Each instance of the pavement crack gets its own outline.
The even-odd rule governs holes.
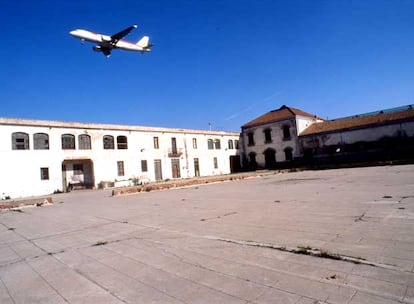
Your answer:
[[[219,215],[214,217],[208,218],[204,218],[199,221],[205,221],[219,219],[223,217],[234,215],[239,213],[237,212],[229,212],[222,215]]]
[[[0,281],[2,284],[7,293],[7,294],[11,300],[14,304],[16,303],[11,294],[10,293],[10,292],[7,286],[4,282],[2,278],[1,277],[0,275]]]
[[[365,212],[364,212],[354,220],[355,222],[364,221],[366,220],[364,220]]]
[[[233,244],[262,248],[271,249],[296,254],[300,254],[307,255],[315,257],[328,259],[339,260],[356,264],[362,264],[375,267],[380,267],[390,269],[395,269],[387,265],[371,262],[361,257],[355,257],[333,253],[321,249],[313,248],[309,246],[298,246],[294,248],[288,248],[284,246],[279,246],[269,243],[263,243],[251,241],[237,240],[222,238],[218,237],[208,236],[207,239],[225,242]]]
[[[67,299],[53,286],[51,282],[50,282],[38,271],[33,267],[30,263],[26,262],[26,266],[27,264],[44,282],[59,296],[67,303],[69,303],[68,299]]]

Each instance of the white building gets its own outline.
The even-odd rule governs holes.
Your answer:
[[[128,185],[138,181],[157,181],[169,179],[226,174],[239,165],[238,148],[239,133],[230,132],[192,130],[165,128],[64,122],[0,118],[0,161],[2,170],[0,176],[0,194],[4,197],[18,197],[48,194],[57,191],[66,191],[72,187],[96,188],[105,184]]]

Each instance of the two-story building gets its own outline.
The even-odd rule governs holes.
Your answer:
[[[47,194],[57,191],[66,191],[76,187],[95,188],[104,185],[129,185],[140,182],[159,181],[169,179],[226,174],[237,168],[239,132],[231,132],[196,130],[85,123],[0,118],[0,164],[2,169],[0,176],[0,192],[3,197],[17,197]]]
[[[262,168],[275,168],[279,162],[286,162],[302,156],[299,143],[299,134],[310,125],[314,123],[322,120],[314,115],[305,112],[301,110],[283,105],[282,107],[264,114],[243,125],[242,130],[244,167],[251,169]]]
[[[303,165],[321,162],[346,162],[390,159],[413,158],[414,148],[414,110],[412,105],[330,120],[324,120],[301,110],[285,106],[262,115],[242,126],[243,167],[247,169],[266,168],[273,168],[280,167],[282,163],[286,164],[295,159],[300,160]]]

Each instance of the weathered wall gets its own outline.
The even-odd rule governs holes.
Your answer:
[[[200,175],[205,176],[230,173],[230,156],[238,154],[238,150],[234,148],[230,149],[228,145],[228,140],[234,141],[239,140],[239,133],[225,132],[152,128],[145,127],[142,131],[126,127],[105,125],[105,129],[95,125],[69,123],[54,123],[41,122],[38,126],[34,123],[27,124],[24,120],[13,120],[13,124],[8,124],[8,119],[2,119],[0,126],[0,164],[2,169],[0,175],[0,192],[3,196],[18,197],[47,194],[57,190],[63,190],[65,177],[62,170],[62,164],[67,164],[66,179],[70,174],[73,164],[90,160],[93,164],[92,174],[95,188],[102,181],[111,181],[142,177],[155,182],[154,160],[161,159],[162,179],[172,179],[172,157],[180,160],[180,176],[184,178],[195,176],[194,163],[194,158],[199,158]],[[13,132],[23,132],[29,134],[29,150],[12,150],[12,136]],[[49,135],[49,150],[34,150],[33,143],[33,137],[34,133],[44,133]],[[71,134],[75,136],[76,150],[62,150],[61,134]],[[82,134],[88,134],[91,138],[91,150],[79,150],[77,137]],[[112,135],[115,139],[115,149],[103,149],[103,135]],[[128,150],[117,149],[116,136],[127,136]],[[221,143],[221,149],[208,149],[207,143],[208,139],[219,139]],[[49,168],[49,180],[40,180],[40,168]],[[124,161],[124,176],[118,176],[117,161]],[[176,137],[177,149],[177,154],[172,156],[171,138]],[[141,166],[141,160],[147,160],[148,172],[142,172]],[[153,137],[159,137],[159,149],[154,149]],[[197,142],[197,148],[193,148],[193,137]],[[214,168],[214,157],[217,157],[217,168]]]

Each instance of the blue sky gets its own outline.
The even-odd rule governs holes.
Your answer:
[[[18,1],[0,0],[0,23],[3,45],[0,51],[0,117],[9,117],[199,129],[209,129],[209,121],[215,130],[238,131],[241,125],[266,112],[285,104],[325,118],[335,118],[414,103],[414,1],[395,0],[355,1],[318,0],[306,1],[249,0],[169,1],[62,1],[58,0]],[[155,45],[151,53],[145,55],[114,50],[110,59],[92,51],[92,43],[82,44],[67,33],[74,29],[81,28],[107,34],[113,34],[133,24],[138,24],[138,28],[125,38],[137,42],[141,36],[147,34]]]

